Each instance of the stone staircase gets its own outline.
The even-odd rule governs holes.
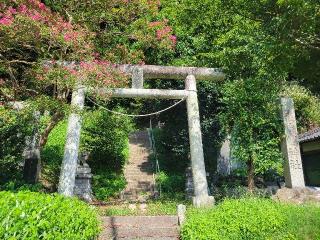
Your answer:
[[[178,217],[176,216],[116,216],[112,217],[101,217],[103,230],[98,240],[164,240],[178,240],[179,236]]]
[[[129,140],[129,160],[125,168],[124,173],[127,184],[126,188],[122,191],[121,196],[121,200],[131,202],[144,202],[154,196],[154,181],[152,167],[152,163],[149,162],[150,144],[148,135],[148,131],[139,131],[130,135]]]

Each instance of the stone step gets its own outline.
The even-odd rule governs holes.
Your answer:
[[[130,191],[133,190],[131,191],[138,190],[142,190],[152,188],[155,186],[153,184],[147,185],[141,185],[133,183],[132,183],[128,185],[127,185],[125,189],[126,190]]]
[[[167,215],[165,216],[121,216],[105,217],[101,217],[102,223],[103,221],[104,226],[111,226],[115,225],[118,226],[137,227],[141,226],[143,227],[147,226],[152,228],[155,227],[159,227],[159,223],[161,227],[169,227],[178,226],[178,217],[173,215]]]
[[[130,179],[126,182],[129,183],[131,182],[136,183],[142,185],[148,185],[153,184],[153,181],[144,180],[136,179],[137,180],[134,179]],[[151,180],[153,180],[152,178]]]
[[[153,168],[151,167],[141,168],[141,166],[138,166],[141,164],[135,164],[137,165],[132,164],[130,165],[126,165],[126,170],[135,170],[149,172],[147,171],[152,171]]]
[[[150,163],[151,164],[147,164],[144,162],[130,162],[132,163],[128,163],[126,166],[126,169],[130,169],[145,170],[145,171],[148,170],[152,170],[152,164]]]
[[[153,175],[127,175],[127,177],[131,177],[128,180],[142,181],[147,182],[153,181]]]
[[[154,185],[154,183],[150,181],[151,182],[145,183],[140,183],[139,181],[135,181],[131,180],[127,182],[126,190],[127,189],[133,189],[137,187],[153,187]]]
[[[135,182],[128,182],[126,188],[126,189],[130,189],[134,190],[136,188],[147,188],[152,187],[155,185],[151,182],[147,183],[142,183],[134,181]]]
[[[127,175],[142,176],[140,175],[148,176],[152,176],[153,174],[153,172],[151,171],[143,171],[138,169],[134,169],[132,170],[126,169],[124,173]]]
[[[126,171],[142,171],[146,172],[150,171],[149,172],[153,170],[152,166],[148,167],[142,167],[138,165],[140,164],[132,164],[130,165],[126,165]]]
[[[179,235],[179,231],[176,227],[164,228],[160,227],[156,228],[152,228],[140,227],[139,228],[133,227],[134,228],[129,227],[123,228],[116,227],[112,227],[110,228],[106,228],[102,234],[102,236],[113,236],[115,240],[116,239],[121,239],[125,238],[130,239],[139,239],[147,237],[152,239],[161,237],[161,238],[165,237],[169,237],[178,239]],[[109,238],[99,238],[102,239],[111,239]]]
[[[153,188],[151,187],[144,187],[146,188],[141,187],[137,187],[133,189],[132,188],[128,189],[125,189],[123,193],[124,195],[129,194],[131,195],[136,194],[136,195],[139,194],[143,194],[147,192],[151,192],[149,193],[152,194]]]
[[[177,237],[142,237],[144,238],[139,237],[135,238],[136,237],[126,237],[122,238],[118,238],[116,239],[127,240],[178,240],[181,238]]]
[[[129,177],[129,176],[131,177],[138,178],[142,180],[145,178],[149,178],[151,179],[153,178],[153,174],[152,173],[140,172],[136,172],[134,173],[124,173],[125,176]]]
[[[141,198],[145,196],[148,198],[153,195],[154,189],[154,181],[152,172],[154,168],[152,162],[149,161],[149,156],[150,146],[149,139],[147,131],[139,131],[132,134],[129,138],[129,160],[125,167],[124,174],[127,184],[126,188],[120,195],[122,200],[127,200],[134,201],[135,199],[139,202]]]
[[[101,217],[103,230],[100,236],[99,240],[110,239],[118,239],[127,240],[131,239],[160,240],[170,240],[179,239],[178,220],[177,216],[116,216],[112,217]]]

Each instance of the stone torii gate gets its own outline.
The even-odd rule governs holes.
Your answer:
[[[132,88],[111,89],[105,88],[94,90],[99,94],[110,94],[111,97],[131,98],[164,99],[181,99],[186,98],[191,158],[191,164],[193,176],[194,190],[193,205],[198,206],[212,205],[214,202],[214,198],[208,195],[208,187],[205,168],[200,121],[196,82],[196,80],[220,80],[224,79],[224,74],[217,69],[211,68],[179,67],[172,67],[149,65],[119,65],[118,68],[125,73],[131,75],[132,79]],[[80,138],[81,126],[81,115],[74,110],[70,115],[68,121],[67,136],[59,183],[58,192],[66,196],[73,196],[74,189]],[[143,89],[143,85],[144,79],[185,79],[185,90],[152,89]],[[73,91],[71,105],[73,109],[82,110],[84,106],[85,93],[88,89],[82,86],[80,86]]]

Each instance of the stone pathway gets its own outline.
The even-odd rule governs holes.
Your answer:
[[[103,230],[98,240],[164,240],[178,240],[179,236],[178,217],[176,216],[115,216],[111,217],[101,217]]]
[[[124,173],[127,183],[126,189],[122,192],[121,197],[122,200],[130,202],[144,202],[148,199],[153,197],[154,193],[154,183],[152,167],[152,163],[149,162],[150,144],[148,135],[147,131],[139,131],[132,134],[129,138],[129,160],[125,168]]]

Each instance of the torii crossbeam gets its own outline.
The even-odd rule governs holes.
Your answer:
[[[112,97],[132,98],[165,99],[181,99],[186,98],[188,121],[192,174],[193,172],[194,191],[193,204],[198,207],[212,205],[214,202],[214,198],[208,195],[208,187],[205,168],[199,110],[197,93],[196,80],[220,80],[224,79],[224,74],[217,69],[211,68],[181,67],[146,65],[119,65],[118,68],[132,77],[132,88],[116,89],[101,88],[94,90],[99,94],[108,94]],[[81,115],[75,111],[70,114],[68,122],[67,136],[63,161],[61,169],[58,192],[66,196],[72,196],[74,188],[77,164],[81,127]],[[144,79],[185,79],[185,90],[143,89],[143,85]],[[73,91],[71,105],[77,109],[83,109],[84,105],[85,93],[88,89],[80,86]]]

